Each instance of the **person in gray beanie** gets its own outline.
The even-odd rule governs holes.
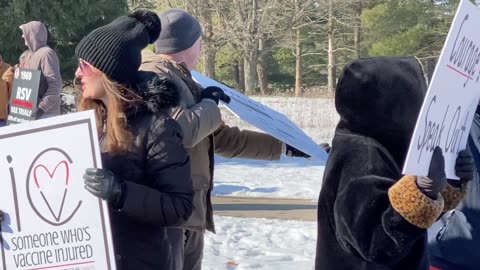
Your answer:
[[[168,235],[172,248],[172,254],[177,270],[200,270],[203,256],[205,229],[215,233],[211,195],[213,185],[214,153],[229,158],[237,157],[253,159],[278,160],[282,154],[289,152],[290,156],[309,157],[304,153],[286,144],[269,135],[227,126],[222,120],[218,106],[219,101],[229,103],[230,99],[220,87],[209,87],[202,89],[192,78],[190,71],[194,69],[200,56],[202,32],[200,24],[195,17],[180,9],[167,9],[159,15],[163,27],[159,37],[155,43],[155,53],[148,50],[142,51],[142,64],[140,69],[157,73],[160,77],[172,82],[176,85],[179,92],[181,105],[171,111],[171,115],[182,127],[184,135],[183,141],[191,159],[191,168],[194,193],[193,204],[193,214],[184,226],[169,229]]]

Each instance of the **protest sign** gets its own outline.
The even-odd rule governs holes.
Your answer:
[[[86,168],[101,168],[101,160],[93,110],[0,128],[0,178],[2,182],[0,192],[0,209],[5,212],[5,219],[1,226],[1,255],[0,270],[23,269],[89,269],[108,270],[115,269],[115,261],[110,230],[110,224],[107,204],[84,189],[83,175]]]
[[[205,76],[193,70],[192,75],[195,80],[204,87],[215,86],[222,88],[226,94],[230,96],[231,100],[230,104],[224,104],[230,111],[238,117],[282,141],[316,158],[326,161],[327,157],[327,153],[316,143],[307,134],[284,115],[236,91],[227,86]]]
[[[459,151],[466,148],[468,136],[480,95],[480,35],[478,35],[478,27],[480,23],[480,9],[467,0],[463,0],[460,4],[448,35],[427,93],[414,131],[404,168],[403,173],[422,176],[427,175],[433,150],[437,145],[442,148],[445,159],[445,166],[447,177],[451,179],[459,179],[455,174],[455,161]]]
[[[12,93],[10,99],[10,112],[7,121],[7,125],[26,122],[35,119],[35,112],[37,107],[37,103],[39,87],[41,72],[37,70],[26,69],[22,68],[15,68],[14,79],[12,87]]]

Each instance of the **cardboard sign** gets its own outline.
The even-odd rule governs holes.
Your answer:
[[[234,90],[227,86],[205,76],[193,70],[192,75],[194,79],[205,88],[209,86],[216,86],[222,88],[226,94],[230,96],[231,100],[230,104],[224,104],[233,114],[278,139],[316,158],[326,161],[328,155],[316,142],[284,115]]]
[[[0,178],[2,182],[0,190],[0,208],[5,214],[5,219],[1,225],[1,270],[28,269],[103,269],[108,270],[116,268],[110,229],[110,224],[107,204],[84,189],[83,175],[86,168],[101,168],[101,159],[93,110],[0,128]]]
[[[435,147],[440,146],[443,151],[445,159],[445,166],[447,177],[451,179],[459,179],[455,174],[455,162],[458,152],[466,148],[467,140],[480,95],[480,37],[478,30],[480,23],[480,9],[467,0],[463,0],[460,4],[449,33],[423,104],[410,145],[404,168],[403,173],[422,176],[427,175],[432,154]]]
[[[7,125],[21,123],[34,120],[35,118],[35,113],[37,106],[38,93],[41,73],[41,71],[22,68],[15,68],[14,79],[12,87],[12,92],[9,105],[10,105],[10,113],[7,120]]]

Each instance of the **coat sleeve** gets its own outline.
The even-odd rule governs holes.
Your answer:
[[[190,164],[188,155],[182,144],[181,129],[175,121],[170,119],[159,125],[153,127],[149,134],[147,141],[147,158],[145,166],[146,173],[146,177],[152,181],[152,187],[137,184],[130,182],[126,182],[126,191],[125,200],[121,211],[132,218],[160,226],[179,226],[186,222],[192,213],[193,190],[190,172]]]
[[[41,70],[43,75],[47,81],[48,87],[44,95],[40,99],[39,106],[44,112],[57,111],[59,107],[60,109],[61,99],[60,95],[62,90],[62,79],[60,73],[60,65],[58,57],[54,51],[50,49],[46,54],[42,60],[41,65]]]
[[[241,130],[237,127],[231,127],[223,123],[214,133],[215,149],[215,153],[228,158],[235,158],[233,157],[243,158],[265,160],[279,160],[282,154],[282,142],[275,138],[267,134],[263,133],[246,130]]]
[[[179,124],[182,128],[184,136],[183,142],[186,148],[191,148],[210,135],[222,124],[221,114],[217,104],[212,100],[205,99],[188,109],[184,106],[180,106],[173,111],[173,117]]]
[[[367,149],[356,154],[354,148],[348,155],[353,158],[340,161],[344,166],[340,166],[339,192],[334,203],[334,223],[337,240],[343,248],[353,254],[357,254],[367,261],[382,265],[392,265],[401,260],[409,254],[417,241],[425,237],[427,228],[433,224],[443,210],[443,197],[439,195],[437,200],[433,200],[423,194],[416,185],[414,176],[405,176],[400,179],[394,179],[393,175],[398,174],[398,169],[392,169],[391,162],[382,156],[377,149]]]

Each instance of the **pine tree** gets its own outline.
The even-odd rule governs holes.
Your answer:
[[[46,1],[40,0],[4,0],[0,8],[0,14],[3,18],[0,21],[0,50],[9,63],[18,63],[17,59],[21,52],[26,49],[23,41],[21,38],[21,31],[18,26],[24,23],[34,20],[42,21],[47,26],[50,35],[49,40],[49,45],[56,51],[60,58],[62,77],[66,80],[72,79],[77,65],[77,61],[74,52],[76,46],[82,38],[95,28],[108,23],[117,17],[123,15],[128,11],[127,0],[50,0]]]

